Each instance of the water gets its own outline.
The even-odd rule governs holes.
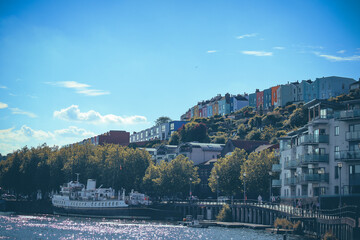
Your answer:
[[[275,235],[263,231],[248,229],[232,229],[217,227],[211,227],[204,229],[197,229],[185,227],[168,222],[148,221],[142,221],[103,219],[98,219],[67,217],[62,217],[50,215],[31,216],[23,215],[14,215],[12,216],[0,216],[0,239],[160,239],[164,240],[181,239],[231,239],[262,240],[260,239],[278,240],[283,239],[282,235]],[[289,237],[287,239],[300,239],[302,238]]]

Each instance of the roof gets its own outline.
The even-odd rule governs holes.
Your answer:
[[[225,144],[219,144],[205,143],[189,142],[190,143],[185,143],[182,145],[187,145],[193,147],[193,148],[195,147],[200,148],[204,151],[220,151],[224,148]]]
[[[262,145],[256,148],[256,149],[253,151],[258,153],[260,152],[268,149],[271,150],[275,149],[279,149],[279,144],[270,144],[266,145]]]
[[[248,152],[251,152],[255,150],[258,146],[268,144],[270,144],[266,141],[261,141],[243,140],[230,140],[229,139],[234,147],[243,149]]]
[[[219,160],[217,159],[211,159],[207,161],[199,164],[197,165],[210,165],[215,163]]]

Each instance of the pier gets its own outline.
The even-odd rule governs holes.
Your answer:
[[[319,237],[323,236],[327,231],[331,231],[339,240],[347,240],[360,239],[359,222],[359,212],[357,206],[348,206],[340,209],[311,211],[281,204],[259,203],[256,201],[235,200],[228,203],[232,213],[232,219],[233,223],[224,223],[224,227],[240,227],[241,223],[256,226],[274,226],[274,223],[277,218],[285,218],[292,222],[301,221],[303,232],[312,235]],[[183,217],[191,215],[195,218],[201,215],[206,220],[214,220],[222,208],[225,202],[195,200],[193,201],[176,201],[166,204],[172,204],[177,211],[182,213]]]

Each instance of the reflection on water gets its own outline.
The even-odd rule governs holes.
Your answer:
[[[0,239],[165,239],[240,239],[248,240],[269,239],[282,239],[282,235],[274,235],[262,231],[247,229],[231,229],[216,227],[210,227],[206,229],[197,229],[180,226],[173,223],[154,221],[141,221],[102,219],[78,218],[70,217],[72,218],[49,215],[33,216],[15,215],[13,216],[0,216]]]

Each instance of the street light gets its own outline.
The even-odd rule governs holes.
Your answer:
[[[217,182],[217,202],[219,198],[219,176],[218,175],[216,176]]]
[[[271,204],[272,202],[272,196],[271,198],[272,192],[272,171],[269,171],[270,181],[270,193],[269,198]]]
[[[191,202],[192,197],[192,193],[191,186],[192,178],[189,178],[190,182],[189,185],[190,183],[190,192],[189,190],[190,202]]]
[[[244,171],[243,175],[244,179],[244,205],[246,202],[246,181],[245,180],[246,174]]]
[[[339,179],[340,186],[339,187],[339,199],[340,215],[341,215],[342,198],[342,194],[341,179],[341,169],[343,165],[342,162],[338,162],[337,165],[339,169],[340,174]]]

